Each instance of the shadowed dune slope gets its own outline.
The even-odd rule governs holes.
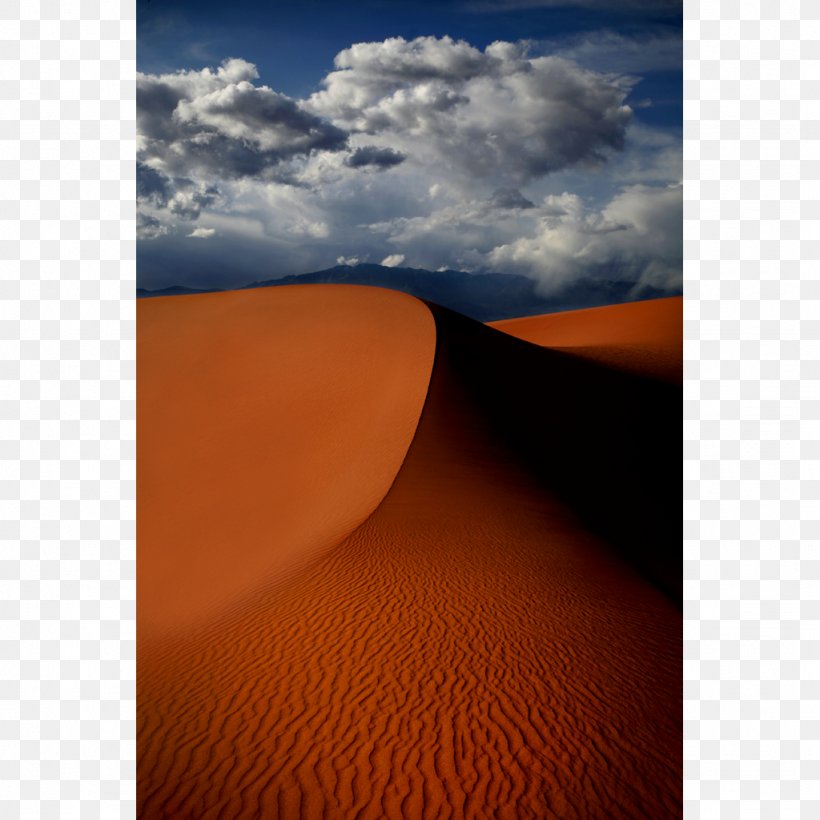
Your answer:
[[[577,349],[542,348],[475,323],[459,315],[434,308],[439,317],[446,315],[447,333],[461,379],[499,439],[518,455],[520,462],[579,515],[587,529],[604,538],[624,558],[680,605],[681,598],[682,488],[681,444],[682,412],[682,386],[660,377],[650,356],[635,360],[630,368],[577,354]],[[594,310],[578,312],[585,323]],[[604,309],[596,309],[602,318],[609,318]]]
[[[653,549],[679,555],[680,543],[669,543],[670,531],[640,524],[649,501],[657,501],[638,472],[657,465],[647,454],[656,431],[639,426],[653,410],[666,413],[664,384],[619,373],[563,353],[540,349],[434,306],[438,346],[427,400],[405,462],[380,506],[354,532],[301,571],[271,583],[223,615],[166,642],[140,645],[138,669],[138,799],[141,818],[652,818],[681,817],[681,612],[655,584],[635,545],[624,560],[624,519],[601,492],[630,502],[635,539],[649,538]],[[566,486],[559,480],[574,452],[579,462]],[[596,533],[589,523],[596,499],[603,502]],[[193,554],[196,541],[184,541],[176,549]],[[624,441],[612,450],[606,442],[624,433]],[[595,398],[595,412],[578,407]],[[619,401],[612,390],[636,394]],[[584,430],[592,418],[601,430]]]
[[[543,346],[562,349],[631,372],[663,379],[675,383],[681,383],[683,371],[683,297],[670,297],[639,302],[492,322],[490,326],[527,341]]]
[[[369,288],[297,286],[260,291],[158,298],[138,302],[138,422],[139,628],[143,638],[181,629],[248,595],[260,580],[290,570],[351,532],[374,510],[391,485],[412,439],[427,390],[435,350],[435,326],[429,311],[420,301],[399,293]]]

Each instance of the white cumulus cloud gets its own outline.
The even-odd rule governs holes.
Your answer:
[[[631,86],[622,79],[585,69],[573,62],[554,56],[528,57],[523,44],[493,42],[482,51],[465,42],[448,38],[420,37],[409,41],[397,36],[381,42],[357,44],[337,54],[334,70],[324,79],[324,88],[307,100],[307,108],[349,132],[365,134],[427,164],[454,165],[465,173],[519,184],[569,166],[601,164],[610,152],[620,149],[633,113],[625,101]]]
[[[579,197],[568,193],[547,198],[543,206],[554,210],[554,214],[542,216],[533,231],[496,247],[486,256],[487,264],[498,269],[526,274],[537,279],[545,290],[556,290],[569,282],[583,277],[637,282],[661,289],[674,289],[680,287],[682,274],[682,190],[680,185],[660,186],[633,185],[624,189],[599,211],[587,209]]]
[[[401,265],[405,260],[405,256],[402,254],[391,254],[386,257],[382,260],[381,264],[387,267],[397,267]]]

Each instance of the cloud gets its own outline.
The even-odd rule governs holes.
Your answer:
[[[326,222],[322,221],[313,221],[309,219],[300,218],[295,221],[287,228],[287,232],[295,236],[304,237],[309,237],[315,239],[326,239],[329,235],[329,228]]]
[[[136,177],[137,195],[138,201],[153,201],[158,207],[164,207],[173,195],[173,191],[170,179],[154,169],[141,162],[137,162]]]
[[[137,72],[137,112],[138,132],[141,138],[148,141],[170,142],[178,135],[179,127],[173,116],[179,102],[196,98],[231,84],[258,78],[258,72],[253,64],[239,59],[227,59],[215,72],[206,67],[200,71],[180,71],[172,74],[156,75]]]
[[[567,39],[540,42],[537,47],[544,52],[576,62],[592,70],[612,73],[635,74],[651,71],[679,71],[682,64],[682,37],[680,31],[670,32],[664,28],[661,32],[651,31],[629,36],[610,30],[589,32]]]
[[[486,70],[486,61],[482,51],[462,40],[456,41],[449,37],[424,36],[408,41],[401,37],[392,37],[379,42],[361,42],[339,52],[333,62],[338,71],[329,75],[325,84],[330,88],[337,85],[347,86],[352,83],[376,98],[399,84],[407,82],[417,83],[438,80],[449,82],[468,79],[479,75]]]
[[[287,161],[307,156],[316,151],[341,151],[347,146],[347,133],[308,110],[299,102],[266,86],[252,84],[259,74],[253,64],[239,59],[228,59],[217,70],[185,71],[163,75],[137,74],[137,100],[138,160],[169,177],[208,177],[228,179],[275,177],[274,170]]]
[[[139,238],[155,238],[168,232],[168,228],[163,226],[156,217],[146,213],[145,208],[152,209],[156,212],[165,211],[167,215],[185,221],[194,221],[199,218],[202,210],[221,202],[223,198],[219,189],[214,185],[198,183],[186,178],[170,178],[138,161],[137,166],[137,192],[138,214],[142,221],[138,233]]]
[[[535,207],[533,202],[524,197],[518,189],[512,188],[502,188],[495,191],[490,199],[490,203],[494,208],[509,209],[526,209]]]
[[[519,273],[537,280],[542,291],[556,293],[566,286],[584,280],[627,281],[671,291],[680,288],[682,269],[682,190],[680,184],[655,186],[627,185],[597,208],[574,193],[547,196],[537,205],[527,208],[506,208],[488,200],[463,203],[438,209],[426,217],[402,217],[370,226],[401,252],[412,256],[416,265],[430,269],[442,267],[482,272]]]
[[[390,246],[413,258],[417,266],[430,269],[446,268],[476,271],[505,271],[491,266],[489,256],[493,250],[523,235],[528,235],[534,231],[538,219],[547,212],[542,208],[505,207],[496,203],[493,197],[489,199],[462,201],[436,207],[428,214],[417,216],[400,216],[370,225],[368,229]]]
[[[372,166],[382,170],[401,164],[407,158],[406,154],[394,150],[390,148],[379,148],[372,145],[357,148],[344,162],[349,167],[354,168]]]
[[[535,231],[494,248],[486,257],[487,264],[498,269],[525,274],[537,279],[545,291],[557,290],[569,282],[584,278],[632,281],[662,289],[673,290],[680,287],[682,272],[682,189],[680,185],[658,186],[634,185],[625,188],[599,211],[589,211],[578,196],[568,193],[547,198],[544,205],[552,208],[556,215],[541,217]]]
[[[483,50],[449,37],[420,37],[409,41],[397,36],[381,42],[355,44],[336,55],[335,69],[324,78],[324,89],[302,102],[259,83],[255,65],[233,57],[219,67],[157,75],[137,74],[138,159],[143,169],[143,192],[165,208],[182,180],[213,183],[244,180],[313,187],[339,177],[346,168],[383,170],[411,162],[416,171],[420,167],[437,176],[459,177],[465,187],[487,179],[496,187],[516,187],[568,167],[599,165],[621,148],[633,111],[623,102],[629,91],[628,83],[555,56],[528,57],[525,44],[494,42]]]
[[[198,227],[186,236],[196,238],[202,238],[204,239],[213,237],[216,233],[216,230],[212,228]]]
[[[563,210],[542,206],[538,208],[515,189],[503,189],[495,192],[489,199],[462,201],[436,207],[431,213],[420,216],[402,216],[369,225],[370,230],[386,237],[388,242],[411,251],[414,258],[422,258],[424,266],[433,266],[435,258],[446,258],[451,266],[455,264],[467,265],[465,253],[471,255],[474,261],[469,267],[481,266],[478,258],[509,239],[529,230],[540,216],[563,214]]]
[[[564,55],[535,53],[536,44],[495,42],[483,49],[446,37],[392,38],[378,43],[358,43],[339,53],[322,89],[305,100],[294,99],[262,84],[252,63],[229,59],[218,68],[139,77],[137,186],[140,279],[150,287],[176,284],[230,287],[261,279],[325,268],[331,258],[350,266],[369,259],[400,267],[409,258],[416,267],[522,273],[536,279],[546,291],[582,279],[613,278],[664,285],[681,281],[680,188],[668,187],[681,179],[680,135],[635,121],[625,101],[635,80],[590,65],[594,39],[564,41]],[[619,43],[599,34],[600,46],[615,55]],[[207,228],[191,224],[207,213]],[[585,67],[568,58],[573,48]]]
[[[254,146],[260,153],[280,159],[285,159],[315,150],[341,150],[346,145],[346,134],[304,110],[292,99],[265,86],[257,87],[245,80],[188,100],[180,100],[174,112],[175,119],[183,126],[190,126],[200,138],[205,135],[216,134]]]
[[[611,152],[621,149],[633,113],[624,101],[631,87],[625,80],[587,70],[570,61],[554,56],[528,57],[524,45],[504,42],[493,42],[482,51],[464,42],[445,37],[420,37],[409,41],[397,36],[381,42],[357,44],[336,56],[336,69],[323,79],[324,89],[312,95],[306,104],[310,110],[348,131],[386,140],[390,146],[425,165],[456,169],[470,177],[495,178],[505,185],[520,184],[574,165],[600,165]]]
[[[672,130],[664,131],[636,123],[630,130],[624,151],[610,163],[608,170],[609,176],[614,180],[621,182],[640,182],[647,183],[676,182],[681,180],[683,167],[682,142],[680,133]]]
[[[157,218],[138,211],[137,214],[137,220],[136,231],[138,239],[147,240],[156,239],[169,233],[169,228],[158,220]]]

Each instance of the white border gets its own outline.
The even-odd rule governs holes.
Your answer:
[[[687,817],[820,817],[819,657],[813,632],[820,612],[820,564],[817,560],[820,406],[818,402],[818,182],[820,5],[803,0],[726,0],[718,4],[686,0],[685,7],[685,301],[686,371],[685,434],[685,741]],[[134,144],[135,3],[100,0],[5,0],[0,11],[0,287],[3,293],[0,349],[3,542],[0,720],[0,817],[132,817],[135,811],[134,676]]]

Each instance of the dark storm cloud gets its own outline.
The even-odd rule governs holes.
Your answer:
[[[164,207],[173,194],[173,189],[169,177],[138,161],[136,177],[137,195],[138,200],[151,201],[159,207]]]
[[[370,145],[357,148],[345,161],[346,166],[353,168],[372,166],[382,170],[401,164],[406,159],[406,155],[402,153],[389,148],[380,148]]]
[[[534,203],[524,197],[518,189],[512,188],[503,188],[495,191],[490,200],[490,204],[495,208],[508,209],[527,209],[535,207]]]
[[[136,229],[138,239],[146,240],[155,239],[168,233],[169,229],[158,220],[157,218],[138,211],[136,220],[137,224]]]
[[[179,102],[175,114],[180,124],[198,130],[209,129],[221,135],[257,146],[261,151],[274,153],[282,160],[298,154],[306,154],[313,150],[340,150],[345,147],[347,136],[345,132],[301,108],[296,101],[264,86],[258,88],[246,80],[203,95]]]
[[[138,133],[147,140],[170,141],[178,134],[178,125],[174,118],[174,111],[182,100],[195,98],[231,84],[252,80],[259,76],[254,65],[240,59],[227,59],[214,71],[206,67],[200,71],[181,71],[171,74],[157,75],[137,73],[137,109]]]
[[[202,209],[209,207],[220,200],[220,192],[215,186],[199,187],[193,186],[189,188],[183,188],[177,191],[168,206],[170,212],[182,219],[193,221],[199,218]]]
[[[341,151],[347,146],[347,133],[306,109],[296,101],[265,86],[256,86],[250,81],[257,76],[255,67],[244,60],[226,60],[218,70],[191,71],[159,76],[139,74],[137,83],[138,133],[138,159],[164,171],[170,177],[192,175],[230,179],[264,176],[283,162],[319,151]]]
[[[158,209],[166,209],[178,218],[192,221],[198,218],[202,210],[215,204],[221,200],[221,192],[216,186],[199,183],[187,178],[171,178],[138,161],[137,166],[137,203],[148,204]]]

